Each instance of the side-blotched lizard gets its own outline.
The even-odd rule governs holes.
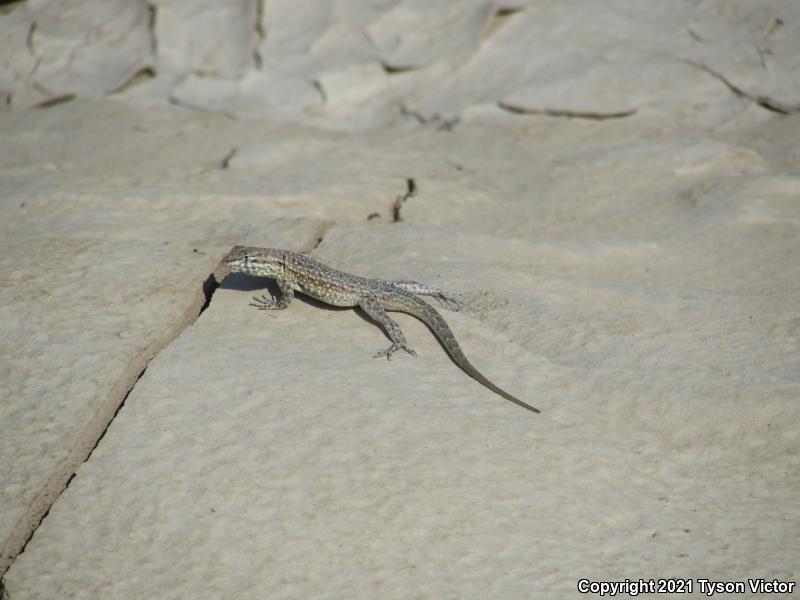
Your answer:
[[[242,272],[249,275],[274,279],[282,295],[276,301],[264,295],[251,304],[262,310],[285,309],[293,299],[295,290],[328,304],[343,307],[359,307],[371,318],[382,325],[392,342],[391,346],[375,355],[390,358],[393,352],[402,349],[416,357],[415,352],[409,348],[398,324],[387,315],[386,311],[397,311],[409,314],[424,322],[438,338],[453,360],[463,371],[495,393],[537,414],[539,410],[516,398],[492,383],[468,361],[443,317],[431,306],[415,295],[435,296],[444,306],[452,310],[459,310],[459,301],[441,290],[410,281],[390,281],[366,278],[339,271],[325,265],[305,254],[279,249],[235,246],[224,259],[225,265],[233,272]]]

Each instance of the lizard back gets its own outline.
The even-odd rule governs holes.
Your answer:
[[[372,280],[338,270],[328,266],[306,255],[293,252],[287,252],[285,258],[285,274],[294,289],[328,304],[336,306],[351,307],[358,305],[358,299],[364,295],[364,290],[372,287]]]

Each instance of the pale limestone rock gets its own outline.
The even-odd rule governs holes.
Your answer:
[[[324,73],[319,79],[319,83],[325,95],[326,103],[335,105],[340,104],[359,104],[387,90],[388,86],[386,74],[378,63],[367,63],[336,71]]]
[[[271,118],[301,117],[305,112],[321,102],[320,96],[311,83],[303,79],[267,71],[250,71],[241,79],[224,79],[201,76],[188,76],[174,88],[171,95],[172,99],[190,107],[201,108],[226,114],[254,117]]]
[[[463,376],[443,354],[426,329],[411,318],[397,317],[421,360],[370,361],[367,357],[386,340],[380,332],[350,311],[324,310],[300,299],[280,313],[262,314],[245,304],[262,283],[238,275],[227,279],[200,320],[155,358],[89,462],[85,464],[7,578],[11,595],[47,595],[49,590],[124,598],[169,589],[178,595],[286,593],[302,596],[373,597],[376,576],[381,578],[384,597],[403,598],[416,589],[420,594],[524,597],[532,588],[558,597],[572,593],[575,569],[606,571],[614,580],[645,566],[682,569],[688,577],[702,577],[709,543],[725,556],[725,570],[791,569],[791,558],[773,548],[793,549],[793,535],[779,517],[752,512],[763,503],[789,505],[794,485],[774,464],[783,442],[762,437],[782,409],[795,416],[790,372],[771,371],[751,394],[725,368],[754,369],[727,352],[698,358],[682,356],[714,324],[714,338],[737,348],[756,331],[741,318],[765,300],[699,289],[668,258],[680,248],[659,243],[540,243],[412,228],[362,227],[333,229],[315,254],[331,264],[364,274],[424,279],[451,289],[467,279],[503,287],[488,310],[447,315],[470,357],[513,389],[532,389],[548,411],[534,423]],[[757,362],[775,367],[793,334],[782,328]],[[121,571],[118,565],[130,555],[141,557],[136,571]],[[719,543],[738,536],[749,543],[719,550]],[[657,276],[641,280],[641,265],[657,266]],[[658,285],[658,275],[688,288]],[[770,488],[769,500],[746,490]],[[769,311],[789,307],[775,297]],[[463,564],[475,565],[466,578]],[[716,320],[717,311],[734,319]],[[599,547],[606,558],[596,564]]]
[[[708,67],[734,87],[755,99],[762,98],[775,108],[789,112],[800,112],[800,4],[785,0],[771,0],[767,2],[733,4],[722,1],[705,2],[693,15],[686,27],[692,38],[682,53],[690,62]]]
[[[28,77],[36,67],[36,58],[30,51],[29,43],[33,19],[27,11],[16,10],[7,14],[0,14],[0,37],[3,41],[2,53],[0,51],[0,110],[12,106],[12,99],[14,94],[22,94],[20,87],[14,88],[16,83]],[[31,104],[48,98],[45,94],[38,93],[36,100],[30,100]],[[34,90],[25,90],[30,94]]]
[[[393,0],[339,0],[335,2],[319,1],[298,3],[291,0],[264,0],[260,28],[265,33],[259,48],[259,54],[266,68],[286,71],[313,79],[319,72],[329,69],[337,69],[378,59],[378,51],[369,41],[364,31],[365,26],[393,4]]]
[[[754,97],[769,93],[769,89],[783,90],[776,100],[792,108],[796,103],[790,91],[799,88],[792,61],[799,54],[781,42],[781,34],[794,41],[790,28],[766,20],[760,34],[771,27],[775,50],[759,50],[759,42],[748,29],[759,19],[748,13],[738,21],[725,17],[725,8],[720,4],[711,4],[694,13],[689,7],[653,6],[632,2],[612,2],[598,12],[590,1],[576,0],[571,2],[537,5],[511,15],[484,40],[475,56],[441,81],[440,85],[424,87],[424,92],[411,95],[410,108],[424,116],[456,116],[469,104],[517,98],[522,109],[541,110],[543,106],[579,107],[582,112],[597,98],[597,107],[588,112],[609,111],[609,104],[619,107],[614,112],[631,109],[635,105],[669,104],[672,111],[687,103],[711,102],[723,92],[728,93],[711,74],[701,71],[696,77],[688,73],[693,64],[706,65],[722,74],[731,73],[732,81],[744,81],[743,88]],[[776,2],[757,11],[766,15],[795,15],[799,5]],[[719,38],[693,39],[704,26],[713,31],[721,31]],[[690,86],[677,89],[673,84],[675,77],[691,80]],[[711,118],[720,121],[728,116],[711,114]],[[764,55],[771,61],[768,69],[763,65]],[[732,38],[723,32],[737,31]],[[752,74],[742,79],[748,67]],[[608,73],[608,79],[603,82],[602,73]],[[782,20],[796,22],[787,16]]]
[[[225,78],[242,75],[253,66],[254,54],[258,40],[255,26],[256,0],[240,0],[221,2],[213,0],[186,2],[175,0],[154,0],[155,26],[154,33],[158,41],[157,54],[159,69]]]
[[[362,64],[377,60],[378,53],[361,30],[347,23],[338,21],[332,23],[315,38],[311,43],[308,50],[310,55],[319,66],[318,68],[320,72]]]
[[[112,99],[0,113],[0,354],[0,506],[0,574],[72,472],[78,473],[4,578],[12,598],[266,597],[571,597],[578,573],[600,580],[674,573],[688,577],[796,579],[800,370],[798,121],[757,104],[760,93],[788,105],[795,96],[794,3],[608,1],[503,2],[482,29],[469,24],[437,40],[422,22],[395,28],[403,43],[379,48],[367,39],[368,28],[429,10],[428,2],[265,2],[260,31],[235,11],[219,28],[263,35],[243,76],[230,78],[170,69]],[[197,321],[203,283],[233,243],[308,249],[330,265],[368,276],[418,280],[464,295],[467,309],[445,314],[470,359],[494,381],[545,411],[537,418],[488,392],[455,368],[423,325],[402,314],[397,319],[420,359],[370,360],[387,339],[360,314],[298,299],[285,311],[264,314],[247,305],[264,280],[228,277]],[[21,106],[52,98],[31,88],[30,15],[48,12],[48,3],[29,1],[0,16],[3,93]],[[42,31],[82,56],[84,24],[107,18],[116,2],[86,16],[90,3],[75,3]],[[79,464],[145,363],[149,366],[86,464]],[[377,66],[383,50],[417,60],[415,69],[400,72]],[[174,64],[192,64],[176,31]]]
[[[283,69],[297,75],[304,76],[311,70],[311,59],[307,54],[318,37],[324,34],[330,23],[334,4],[330,2],[306,2],[298,3],[291,0],[264,0],[261,27],[265,34],[258,50],[265,68],[274,69]]]
[[[611,11],[571,10],[577,2],[535,6],[515,14],[505,23],[482,42],[475,55],[455,69],[436,86],[425,87],[418,91],[409,106],[425,116],[438,115],[448,117],[457,116],[466,106],[487,101],[500,101],[516,90],[534,86],[539,82],[563,76],[565,70],[574,69],[577,64],[585,66],[604,60],[603,56],[615,47],[615,36],[626,36],[636,28],[636,23]],[[558,47],[558,53],[552,52],[553,47]]]
[[[18,35],[11,38],[18,41],[11,49],[17,74],[12,83],[12,107],[26,107],[60,97],[73,95],[93,97],[105,95],[120,88],[140,71],[152,64],[149,13],[146,3],[140,0],[80,0],[52,2],[28,2],[3,19],[14,19],[20,27],[25,20],[31,24],[23,30],[27,38],[26,50],[20,48]],[[35,58],[35,66],[29,70],[25,65],[31,61],[26,52]],[[27,17],[15,17],[15,12],[22,12]]]
[[[1,17],[8,30],[7,70],[1,83],[6,104],[22,107],[73,95],[100,95],[141,83],[154,72],[157,78],[129,95],[146,102],[173,99],[190,106],[222,110],[221,104],[230,103],[230,115],[257,115],[256,105],[293,104],[279,115],[330,129],[380,127],[401,112],[419,121],[459,119],[468,109],[496,102],[522,112],[605,116],[647,110],[670,115],[694,114],[696,107],[708,107],[702,118],[712,127],[740,118],[744,102],[759,102],[770,109],[789,113],[799,107],[795,36],[797,2],[773,0],[760,3],[645,4],[629,0],[613,0],[599,10],[591,0],[539,3],[440,2],[368,2],[364,0],[296,3],[285,0],[238,0],[224,5],[163,0],[153,5],[154,29],[150,31],[151,14],[144,2],[106,2],[96,5],[87,0],[68,5],[28,2]],[[388,88],[364,103],[359,93],[352,94],[352,102],[324,108],[310,99],[309,86],[379,60],[389,71]],[[749,97],[737,103],[720,101],[722,95]],[[197,75],[210,78],[209,82],[194,81]],[[250,98],[239,105],[235,95]],[[678,78],[687,85],[671,85]],[[83,36],[93,29],[99,35]]]
[[[309,122],[331,129],[343,129],[356,130],[373,129],[382,124],[387,125],[398,118],[400,111],[400,102],[384,69],[376,61],[325,72],[320,75],[317,83],[324,100],[322,104],[307,111]],[[313,117],[319,117],[319,121],[314,121]]]
[[[493,5],[488,2],[458,2],[407,2],[396,5],[367,27],[366,32],[380,51],[384,64],[398,70],[423,67],[441,61],[453,63],[464,59],[477,48],[482,33],[485,29],[494,11]]]
[[[205,299],[202,287],[228,248],[237,243],[310,246],[323,226],[320,222],[264,210],[264,196],[231,198],[225,215],[220,213],[218,199],[201,195],[220,165],[194,174],[182,183],[200,178],[192,193],[167,193],[167,182],[176,176],[162,171],[160,189],[143,187],[136,177],[160,163],[158,149],[197,128],[197,120],[160,115],[172,124],[168,128],[150,110],[133,111],[91,103],[77,102],[44,111],[4,113],[0,141],[0,175],[5,183],[0,199],[5,217],[0,223],[2,288],[0,292],[0,352],[6,359],[0,363],[0,506],[0,570],[4,570],[76,468],[93,447],[125,395],[151,357],[194,319]],[[201,130],[190,160],[197,161],[204,148]],[[83,123],[81,136],[94,138],[87,145],[77,140],[73,123]],[[134,139],[130,155],[121,160],[120,147]],[[281,199],[270,204],[280,213]],[[108,147],[116,148],[117,154],[110,157]]]

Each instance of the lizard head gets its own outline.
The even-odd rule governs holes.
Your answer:
[[[242,272],[250,275],[262,277],[274,277],[284,272],[285,258],[281,250],[255,247],[236,246],[223,258],[223,262],[232,272]]]

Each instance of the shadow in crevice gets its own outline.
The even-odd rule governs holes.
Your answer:
[[[214,293],[220,285],[220,282],[218,282],[215,273],[211,273],[202,284],[202,290],[205,300],[199,311],[198,318],[209,306]]]

